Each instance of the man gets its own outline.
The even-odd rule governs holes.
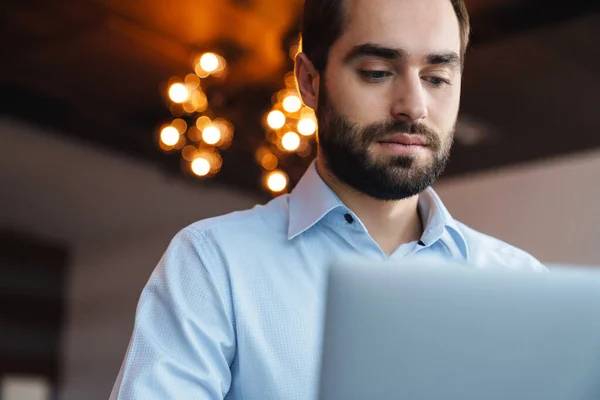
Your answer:
[[[329,262],[342,255],[354,254],[379,259],[401,260],[430,254],[468,262],[478,267],[495,266],[544,269],[535,259],[520,250],[471,229],[453,219],[430,187],[440,174],[448,158],[459,107],[463,61],[469,34],[468,16],[462,0],[306,0],[303,25],[303,52],[296,58],[296,76],[303,101],[318,112],[319,157],[289,196],[282,196],[263,206],[196,223],[181,231],[171,243],[141,296],[130,346],[112,394],[112,399],[311,399],[317,394],[325,279]]]

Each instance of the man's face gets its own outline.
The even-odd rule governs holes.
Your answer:
[[[320,79],[318,108],[320,157],[335,176],[357,190],[377,199],[393,200],[411,197],[421,192],[435,181],[444,168],[452,145],[454,128],[458,114],[461,82],[460,37],[457,18],[449,0],[346,0],[346,24],[341,37],[331,46],[327,67]]]

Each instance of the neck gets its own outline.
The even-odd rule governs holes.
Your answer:
[[[387,255],[392,254],[401,244],[419,240],[423,231],[422,223],[418,211],[418,195],[407,199],[392,201],[374,199],[358,191],[341,181],[330,171],[322,160],[317,158],[317,170],[320,176],[334,192],[342,202],[358,216],[367,229],[373,239]]]

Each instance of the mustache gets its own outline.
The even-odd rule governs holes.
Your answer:
[[[439,134],[434,130],[420,123],[412,123],[402,120],[395,120],[393,121],[379,123],[375,123],[367,126],[362,129],[363,139],[366,143],[370,143],[384,139],[387,136],[391,134],[398,134],[419,135],[424,137],[428,145],[435,151],[439,150],[442,145]]]

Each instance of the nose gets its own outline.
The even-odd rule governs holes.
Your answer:
[[[407,73],[402,79],[398,79],[394,88],[394,101],[392,105],[391,111],[393,119],[401,119],[413,123],[421,122],[428,117],[427,96],[422,84],[420,76],[416,73]]]

